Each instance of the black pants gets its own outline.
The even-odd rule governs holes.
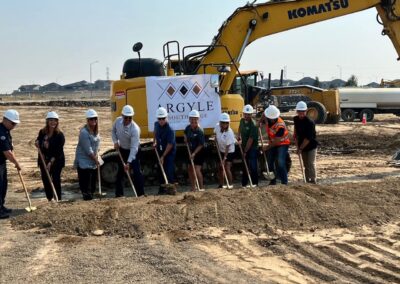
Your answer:
[[[82,169],[78,167],[77,172],[78,170],[78,174],[79,186],[84,200],[89,200],[93,199],[93,195],[96,189],[97,173],[97,169]]]
[[[134,160],[130,163],[130,167],[133,171],[133,183],[138,196],[144,195],[144,179],[140,166],[140,162],[139,158],[140,154],[140,149],[136,156],[136,159]],[[122,182],[124,177],[126,176],[126,174],[122,163],[120,161],[117,175],[116,184],[115,182],[116,189],[115,193],[116,197],[120,197],[124,195],[124,191]],[[125,163],[126,163],[130,153],[130,150],[125,150],[127,149],[120,148],[120,152],[122,156]]]
[[[7,192],[8,179],[7,178],[7,170],[6,163],[0,165],[0,210],[3,206],[4,208],[6,194]]]
[[[58,166],[59,165],[55,165],[50,168],[50,172],[49,173],[51,178],[57,194],[58,200],[61,200],[62,196],[61,191],[61,177],[62,167]],[[40,168],[42,180],[46,196],[49,201],[54,197],[53,191],[42,163],[40,163]]]

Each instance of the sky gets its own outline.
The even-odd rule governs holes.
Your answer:
[[[176,0],[149,0],[145,1],[125,0],[114,1],[110,0],[16,0],[10,1],[0,0],[0,93],[9,93],[25,84],[35,84],[44,85],[52,82],[67,84],[82,80],[90,81],[90,66],[92,66],[92,81],[107,78],[107,68],[109,80],[119,79],[124,61],[137,56],[132,51],[132,45],[140,40],[143,44],[141,56],[162,59],[163,55],[162,47],[165,42],[172,40],[180,41],[181,46],[210,44],[224,20],[228,18],[236,8],[245,5],[247,1],[237,0],[204,0],[200,1]],[[381,36],[381,27],[376,21],[376,9],[369,10],[284,32],[257,40],[246,48],[241,63],[241,70],[257,69],[267,74],[272,72],[272,78],[279,78],[281,69],[285,68],[287,78],[297,80],[305,76],[318,77],[322,81],[340,78],[346,80],[353,74],[357,76],[361,84],[388,79],[400,79],[398,56],[388,37]]]

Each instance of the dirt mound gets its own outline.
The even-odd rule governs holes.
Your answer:
[[[20,101],[0,102],[1,107],[2,106],[42,106],[63,107],[86,107],[93,106],[102,107],[106,107],[110,106],[110,101],[108,100],[96,100],[92,99],[88,100],[68,100],[65,99],[61,100],[50,100],[36,101],[38,100],[32,101]]]
[[[60,233],[83,236],[91,235],[94,230],[103,230],[105,235],[116,235],[127,237],[141,238],[146,235],[171,232],[199,230],[209,227],[218,227],[230,230],[239,230],[264,231],[269,228],[280,229],[308,229],[338,227],[349,227],[367,224],[376,224],[385,223],[399,215],[400,196],[399,179],[391,179],[373,183],[345,184],[331,186],[317,186],[301,185],[268,187],[254,190],[245,189],[239,190],[214,190],[197,193],[190,193],[174,196],[131,198],[72,202],[60,204],[49,204],[40,208],[32,213],[19,216],[12,221],[14,227],[21,229],[39,228],[39,232],[49,234]]]

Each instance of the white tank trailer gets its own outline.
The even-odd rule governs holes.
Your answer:
[[[340,98],[340,102],[341,116],[344,121],[353,121],[356,119],[362,119],[365,113],[367,121],[372,121],[374,117],[374,114],[383,113],[391,113],[400,116],[400,88],[339,88],[338,90]]]

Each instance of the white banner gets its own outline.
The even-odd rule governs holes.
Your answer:
[[[151,133],[154,129],[154,124],[156,120],[156,110],[160,107],[166,108],[168,112],[168,119],[171,126],[174,130],[184,130],[189,123],[188,116],[189,112],[194,109],[200,111],[200,125],[204,128],[214,128],[218,121],[221,110],[221,104],[219,95],[210,84],[211,74],[203,75],[190,75],[171,77],[146,77],[146,90],[148,114],[148,128]]]

